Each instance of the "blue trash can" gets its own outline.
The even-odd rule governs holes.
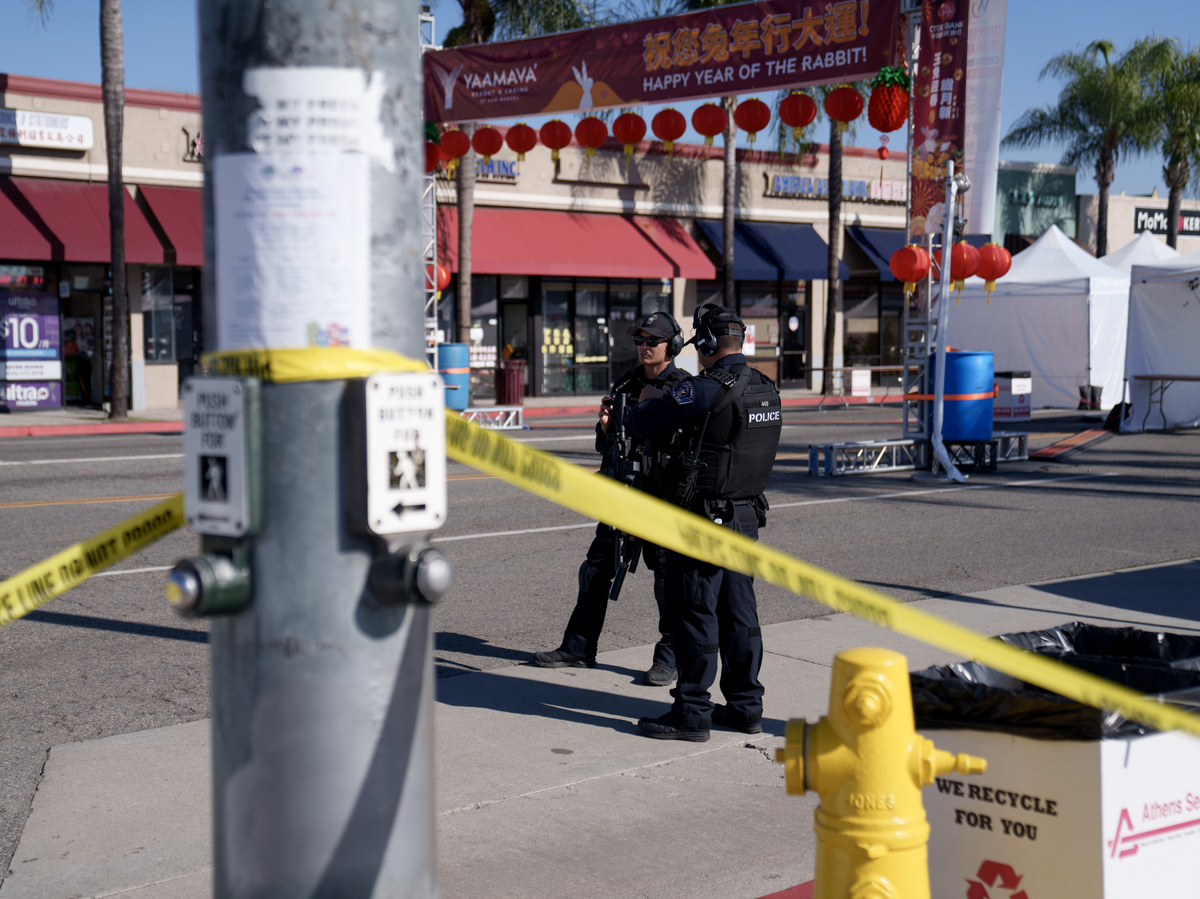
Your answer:
[[[953,351],[947,352],[947,363],[944,387],[945,400],[943,405],[942,440],[949,442],[972,442],[987,441],[992,439],[994,378],[993,352]],[[931,370],[935,379],[940,353],[934,353]],[[951,396],[980,395],[975,399],[950,399]]]
[[[466,409],[469,401],[470,370],[469,347],[464,343],[442,343],[437,345],[437,367],[447,388],[445,392],[446,408],[460,411]]]

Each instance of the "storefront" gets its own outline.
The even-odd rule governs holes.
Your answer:
[[[99,86],[10,75],[0,77],[0,162],[9,173],[0,177],[0,302],[4,303],[5,336],[0,408],[12,411],[73,404],[97,406],[111,398],[113,304],[102,108]],[[124,198],[126,277],[129,306],[129,398],[132,409],[175,408],[181,379],[191,373],[200,353],[199,290],[203,254],[199,97],[130,89],[126,90]],[[37,379],[30,375],[34,351],[40,353]],[[24,346],[36,325],[40,346]]]
[[[502,154],[478,166],[472,244],[472,322],[469,335],[456,334],[457,214],[453,180],[442,178],[439,184],[438,258],[455,273],[455,282],[438,303],[439,328],[448,338],[471,343],[472,397],[490,397],[497,360],[526,359],[529,395],[598,395],[637,360],[625,331],[629,323],[654,310],[671,311],[690,332],[690,316],[697,303],[709,301],[736,307],[751,330],[752,364],[787,388],[819,386],[824,329],[827,264],[827,159],[823,150],[802,156],[739,150],[739,197],[734,252],[735,298],[723,298],[721,223],[723,159],[720,148],[676,144],[669,158],[658,143],[639,143],[627,159],[621,145],[611,140],[590,159],[575,143],[562,150],[557,164],[536,149],[521,163]],[[881,163],[872,150],[845,148],[844,213],[846,223],[903,234],[905,197],[903,153]],[[898,358],[898,338],[890,329],[883,343],[878,312],[874,336],[846,348],[857,358]],[[693,371],[698,361],[690,346],[677,361]],[[852,274],[843,262],[838,269],[843,280]],[[841,342],[843,321],[839,314],[837,333]]]

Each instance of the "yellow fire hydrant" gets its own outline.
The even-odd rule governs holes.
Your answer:
[[[921,799],[921,788],[943,773],[982,774],[987,760],[940,750],[916,733],[906,658],[902,654],[875,648],[861,648],[844,651],[835,658],[828,715],[812,726],[797,718],[787,722],[785,747],[776,751],[776,761],[784,764],[787,793],[797,795],[813,789],[822,800],[814,813],[817,849],[813,899],[930,899],[927,848],[929,829]]]

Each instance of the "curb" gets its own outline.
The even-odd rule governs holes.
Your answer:
[[[810,881],[791,888],[762,897],[760,899],[812,899],[814,892],[814,881]]]
[[[36,425],[9,427],[0,427],[0,439],[14,437],[73,436],[128,434],[174,434],[183,432],[183,422],[165,421],[163,422],[133,422],[68,425]]]
[[[901,405],[901,400],[898,395],[894,397],[809,397],[787,398],[781,400],[782,408],[812,408],[828,405],[843,407],[849,405]],[[587,406],[553,406],[523,407],[523,418],[535,418],[596,413],[597,405]]]

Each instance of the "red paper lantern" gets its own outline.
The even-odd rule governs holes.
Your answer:
[[[561,120],[555,119],[544,124],[539,131],[540,142],[551,149],[552,160],[559,161],[559,151],[564,148],[570,143],[572,136],[571,128]]]
[[[673,155],[673,144],[686,132],[686,121],[683,115],[673,108],[668,108],[661,111],[654,116],[651,127],[654,133],[663,143],[669,157]]]
[[[705,145],[711,147],[715,136],[724,132],[728,122],[728,117],[724,109],[716,104],[709,103],[698,107],[693,113],[691,121],[693,128],[705,138]]]
[[[917,246],[906,246],[893,253],[889,262],[890,270],[897,279],[904,282],[904,292],[906,297],[912,294],[917,282],[924,280],[929,272],[931,264],[930,256],[924,249]]]
[[[596,116],[588,116],[577,125],[575,131],[575,137],[578,142],[587,149],[587,155],[589,159],[594,156],[596,150],[604,144],[608,137],[608,129],[606,124]]]
[[[648,129],[643,118],[635,113],[627,112],[622,114],[613,122],[612,133],[615,138],[624,145],[624,151],[627,158],[631,156],[635,145],[643,139]]]
[[[872,127],[881,132],[891,132],[900,129],[907,119],[909,100],[908,92],[896,84],[882,84],[872,89],[868,106],[868,121]]]
[[[990,296],[995,286],[995,281],[1007,274],[1011,267],[1012,261],[1012,256],[1005,248],[995,243],[988,243],[979,249],[979,263],[976,274],[985,280],[985,286],[987,301],[990,305]]]
[[[525,154],[531,151],[537,144],[537,133],[529,126],[524,123],[519,123],[509,128],[505,136],[505,143],[516,153],[519,162],[524,161]]]
[[[965,241],[960,241],[952,246],[950,270],[953,286],[958,293],[958,299],[961,300],[961,292],[964,287],[965,279],[975,274],[980,264],[980,254],[977,249]]]
[[[452,129],[441,135],[439,146],[442,152],[449,160],[449,169],[452,174],[460,159],[471,150],[471,139],[466,133],[458,129]]]
[[[848,123],[854,120],[862,113],[864,106],[862,97],[857,90],[851,87],[841,87],[830,92],[826,97],[824,103],[825,110],[831,119],[838,122],[838,130],[843,133],[848,130]]]
[[[800,131],[813,121],[818,111],[814,100],[809,96],[801,92],[794,92],[785,97],[779,108],[779,115],[784,124],[792,128],[794,140],[799,141]]]
[[[439,145],[431,141],[426,141],[425,152],[425,170],[427,174],[433,173],[437,168],[443,158],[443,154]]]
[[[440,293],[449,286],[451,279],[451,272],[447,267],[439,263],[435,265],[429,265],[426,270],[427,284],[435,288],[440,299]]]
[[[751,98],[739,104],[734,112],[734,119],[737,126],[749,134],[749,143],[753,143],[757,133],[766,128],[770,121],[771,115],[770,108],[762,101],[756,98]]]
[[[501,150],[504,144],[504,140],[498,129],[491,126],[484,126],[477,129],[471,141],[472,146],[479,155],[483,157],[484,164],[489,163],[492,157]]]

